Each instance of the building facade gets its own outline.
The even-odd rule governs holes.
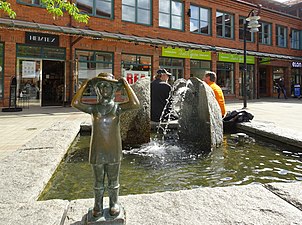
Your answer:
[[[10,4],[17,14],[16,19],[9,19],[2,11],[0,14],[0,107],[7,107],[11,100],[11,80],[16,77],[16,98],[28,97],[30,103],[42,106],[50,106],[70,104],[72,97],[83,80],[91,78],[102,72],[109,72],[114,74],[116,78],[125,77],[130,84],[145,76],[151,81],[159,68],[165,68],[171,71],[174,79],[194,77],[202,77],[204,70],[211,70],[217,73],[217,82],[221,87],[227,99],[241,99],[243,94],[244,50],[244,24],[248,14],[262,4],[259,32],[246,34],[246,42],[247,81],[246,85],[247,95],[249,99],[276,96],[275,81],[284,76],[287,93],[294,95],[294,86],[302,83],[302,1],[290,1],[286,4],[270,0],[219,0],[215,1],[195,0],[81,0],[74,1],[82,13],[90,15],[89,24],[82,24],[75,21],[67,14],[59,18],[53,18],[43,7],[39,0],[18,0]]]

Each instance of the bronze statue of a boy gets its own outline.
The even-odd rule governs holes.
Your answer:
[[[122,157],[122,144],[120,132],[120,116],[123,112],[139,108],[139,101],[130,86],[124,78],[118,80],[114,79],[113,75],[109,73],[101,73],[96,77],[86,81],[77,92],[72,101],[72,106],[86,113],[92,114],[92,128],[89,157],[89,161],[92,166],[94,177],[94,195],[95,201],[92,213],[94,217],[99,217],[103,216],[103,204],[104,184],[105,176],[107,176],[108,184],[109,206],[109,214],[112,216],[118,216],[120,212],[120,207],[118,203],[119,187],[119,181],[120,165]],[[89,86],[93,88],[97,96],[97,104],[90,104],[82,102],[82,95]],[[120,103],[115,102],[115,94],[117,90],[122,88],[123,86],[128,96],[128,101]]]

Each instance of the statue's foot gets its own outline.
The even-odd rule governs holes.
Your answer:
[[[111,206],[109,212],[111,216],[118,216],[120,212],[120,206],[117,204],[113,204],[115,205]]]
[[[103,210],[101,210],[93,209],[92,212],[93,217],[99,217],[103,216]]]

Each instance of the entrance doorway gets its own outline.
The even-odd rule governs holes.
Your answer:
[[[268,91],[268,86],[267,88],[268,80],[269,80],[268,77],[267,67],[260,67],[259,70],[259,91],[260,97],[265,97],[269,96]]]
[[[43,60],[42,63],[42,89],[41,102],[41,106],[61,106],[63,105],[64,97],[64,67],[65,65],[63,61],[59,61]]]

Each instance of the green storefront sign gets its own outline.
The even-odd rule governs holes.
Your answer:
[[[227,62],[240,63],[244,63],[244,56],[242,55],[233,54],[225,53],[219,53],[218,57],[218,61]],[[246,60],[247,64],[255,64],[255,57],[253,56],[246,56]]]
[[[269,58],[271,57],[261,57],[260,60],[260,64],[270,64],[271,59]]]
[[[162,47],[162,56],[168,57],[179,58],[186,58],[204,60],[211,60],[211,53],[210,51],[192,50],[191,49],[187,50],[182,48],[174,48],[174,49],[171,47]]]

